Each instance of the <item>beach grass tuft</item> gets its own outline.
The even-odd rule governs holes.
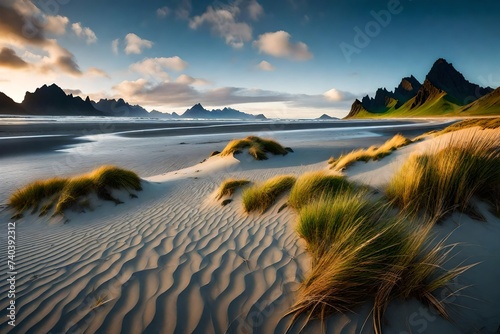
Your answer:
[[[361,149],[355,150],[345,155],[342,155],[338,158],[331,157],[328,162],[331,165],[330,168],[336,171],[340,171],[358,161],[362,161],[367,162],[371,160],[379,160],[390,154],[395,150],[401,147],[411,144],[412,142],[411,140],[399,134],[397,134],[392,138],[387,141],[380,147],[372,146],[367,149]]]
[[[244,208],[247,213],[254,211],[258,211],[263,213],[274,204],[277,199],[284,193],[290,190],[296,181],[296,177],[289,175],[280,175],[272,178],[244,190],[243,195],[243,200]]]
[[[232,196],[235,191],[239,188],[244,186],[250,183],[250,181],[245,179],[237,179],[231,178],[226,180],[220,185],[220,186],[217,192],[217,200],[221,199],[225,196]]]
[[[289,153],[287,149],[277,142],[271,139],[266,139],[255,136],[249,136],[243,139],[232,140],[228,144],[220,154],[222,156],[226,156],[235,154],[239,153],[244,149],[248,149],[248,153],[253,156],[255,160],[265,160],[268,158],[266,153],[270,153],[274,155],[285,155]]]
[[[370,301],[374,304],[372,315],[375,333],[381,333],[383,313],[392,300],[416,298],[427,305],[432,305],[445,319],[448,315],[443,303],[432,294],[471,266],[456,267],[449,270],[443,269],[443,265],[452,249],[444,245],[444,241],[432,245],[428,242],[432,224],[415,223],[406,216],[392,215],[389,205],[371,201],[364,192],[348,191],[329,197],[322,198],[305,206],[300,210],[297,228],[298,234],[306,241],[308,250],[312,256],[312,269],[299,288],[296,302],[288,314],[293,314],[291,325],[297,322],[300,317],[305,316],[304,326],[312,319],[325,320],[330,314],[354,312],[356,308]]]
[[[393,177],[386,189],[386,196],[401,208],[413,213],[422,213],[436,220],[454,211],[460,211],[473,214],[475,210],[472,201],[474,196],[484,199],[493,205],[496,214],[500,215],[500,135],[496,133],[484,133],[480,130],[468,132],[459,136],[452,134],[447,144],[443,147],[438,147],[433,151],[423,154],[415,154],[410,157]]]
[[[317,200],[321,197],[325,197],[332,196],[340,192],[354,189],[354,185],[343,176],[338,174],[332,174],[325,171],[318,171],[302,174],[297,180],[290,193],[289,205],[295,209],[299,209],[309,203]]]
[[[54,214],[59,214],[74,206],[87,196],[94,192],[102,199],[115,201],[116,204],[120,201],[111,196],[110,191],[114,189],[123,189],[139,191],[142,190],[141,181],[137,174],[131,171],[112,166],[106,165],[98,168],[87,174],[68,178],[53,178],[45,180],[38,180],[33,182],[14,192],[9,199],[9,205],[19,213],[32,209],[36,212],[41,204],[40,216],[44,216],[54,207]]]

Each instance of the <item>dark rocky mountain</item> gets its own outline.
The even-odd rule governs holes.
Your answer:
[[[403,78],[399,86],[392,92],[388,91],[384,88],[378,89],[373,99],[366,95],[361,101],[357,100],[353,103],[350,112],[346,118],[358,117],[385,116],[395,115],[399,117],[411,116],[440,115],[448,114],[456,111],[461,107],[471,103],[482,97],[491,93],[493,89],[489,87],[483,88],[466,80],[463,75],[454,68],[452,64],[441,58],[433,64],[422,86],[414,76]]]
[[[493,91],[493,89],[489,87],[484,88],[472,83],[465,79],[463,75],[455,69],[451,63],[448,63],[445,59],[441,58],[436,61],[427,75],[425,80],[429,80],[436,88],[446,92],[450,101],[461,106],[468,104]]]
[[[426,102],[432,101],[441,97],[442,96],[446,95],[446,92],[440,89],[435,86],[427,79],[426,79],[421,87],[418,91],[416,95],[411,104],[410,109],[414,109],[423,106]]]
[[[206,109],[199,103],[190,108],[186,110],[184,114],[181,115],[182,118],[201,119],[231,119],[254,120],[260,120],[267,119],[263,114],[255,116],[256,115],[247,114],[237,110],[231,108],[217,109],[210,111]]]
[[[401,82],[398,87],[394,90],[393,98],[398,101],[396,106],[397,108],[402,105],[408,101],[416,95],[421,86],[420,82],[413,76],[403,78]]]
[[[360,100],[356,99],[353,103],[351,107],[351,109],[349,113],[346,117],[347,118],[352,118],[356,117],[360,115],[363,115],[367,113],[366,109],[364,108],[362,103]]]
[[[316,119],[319,120],[338,120],[338,118],[330,116],[326,114],[324,114],[318,118]]]
[[[24,108],[19,104],[14,101],[8,96],[0,91],[0,114],[24,115],[26,114],[26,112]]]
[[[82,98],[71,95],[66,95],[62,89],[56,85],[54,84],[49,86],[45,85],[37,89],[33,93],[27,92],[23,101],[21,104],[28,114],[41,115],[49,115],[53,116],[60,115],[89,116],[102,116],[102,113],[94,108],[90,100],[90,99],[83,100]]]
[[[384,113],[394,107],[398,108],[416,95],[421,85],[415,77],[412,76],[403,78],[399,86],[395,88],[394,92],[389,91],[385,88],[380,88],[376,91],[375,98],[370,98],[367,94],[361,101],[363,108],[372,113]]]
[[[138,105],[131,105],[120,98],[119,100],[111,99],[102,99],[97,102],[92,102],[92,105],[98,110],[102,112],[107,116],[128,117],[149,117],[150,115],[148,111],[142,107]]]

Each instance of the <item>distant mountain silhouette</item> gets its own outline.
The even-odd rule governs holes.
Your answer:
[[[153,110],[149,113],[149,117],[156,118],[175,119],[181,118],[180,117],[176,112],[171,113],[173,114],[165,113],[155,110]]]
[[[392,93],[384,88],[378,89],[373,99],[366,95],[361,101],[357,100],[353,103],[350,112],[346,118],[363,117],[401,117],[443,115],[460,113],[464,106],[490,94],[494,90],[489,87],[483,88],[466,80],[463,75],[444,59],[440,58],[435,62],[422,85],[412,76],[403,79],[398,87]],[[474,108],[477,116],[485,112],[480,109]],[[499,114],[500,106],[497,106]]]
[[[33,93],[27,92],[21,105],[29,114],[42,115],[49,115],[53,116],[60,115],[91,116],[102,116],[102,113],[94,108],[89,98],[85,100],[79,97],[73,97],[73,95],[67,95],[61,88],[54,84],[49,86],[45,85],[37,89]]]
[[[128,117],[149,117],[149,112],[145,109],[138,105],[131,105],[120,98],[119,100],[111,99],[102,99],[97,102],[92,102],[92,105],[98,110],[102,112],[107,116]]]
[[[321,115],[318,119],[317,117],[317,120],[338,120],[338,118],[330,116],[326,114]]]
[[[255,116],[256,115],[247,114],[237,110],[230,108],[219,109],[215,109],[210,111],[206,109],[199,103],[190,108],[186,110],[181,116],[182,118],[201,119],[231,119],[254,120],[260,120],[267,119],[263,114]]]
[[[22,115],[26,114],[26,110],[19,104],[14,101],[8,96],[0,91],[0,114],[5,114]]]
[[[62,89],[55,84],[49,86],[45,85],[37,89],[32,93],[26,92],[25,97],[22,103],[17,103],[5,94],[0,91],[0,114],[15,115],[68,116],[97,116],[120,117],[137,117],[171,119],[185,118],[204,119],[226,119],[263,120],[267,119],[263,114],[257,115],[252,115],[230,108],[219,109],[208,111],[198,104],[189,109],[181,116],[174,112],[172,114],[160,112],[156,110],[149,112],[144,108],[138,105],[132,105],[121,99],[102,99],[97,102],[91,101],[88,96],[84,101],[81,97],[71,95],[67,95]]]

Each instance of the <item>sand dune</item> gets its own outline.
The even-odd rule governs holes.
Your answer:
[[[222,158],[217,156],[194,166],[147,178],[138,199],[129,199],[122,205],[103,203],[93,211],[81,214],[69,213],[65,219],[41,219],[29,215],[18,222],[16,232],[18,236],[17,326],[11,329],[2,318],[0,332],[26,333],[285,333],[289,320],[282,318],[294,300],[294,294],[310,265],[309,256],[294,230],[295,214],[291,209],[278,210],[287,199],[282,199],[263,215],[243,213],[240,190],[234,194],[232,203],[224,207],[215,198],[215,192],[220,183],[228,177],[244,177],[256,182],[280,174],[300,174],[307,171],[329,168],[325,162],[300,165],[303,158],[299,152],[261,162],[246,159],[246,154]],[[433,332],[452,333],[493,333],[500,324],[500,290],[497,286],[500,276],[498,265],[500,258],[500,225],[484,206],[480,208],[491,223],[479,223],[463,216],[455,215],[436,229],[437,236],[443,236],[454,230],[449,242],[464,242],[460,252],[451,262],[482,262],[466,273],[455,283],[460,286],[474,285],[463,293],[475,297],[455,296],[451,302],[455,323],[425,313],[428,309],[414,301],[391,306],[387,313],[387,333]],[[351,178],[380,187],[403,159],[425,142],[407,147],[379,162],[357,164],[348,170]],[[327,322],[328,333],[370,333],[372,328],[368,320],[371,306],[367,305],[356,314],[335,316]],[[0,279],[0,307],[6,309],[6,275],[2,272]],[[1,221],[8,221],[13,212],[5,208],[0,214]],[[315,333],[321,328],[320,324],[312,323],[304,332]],[[6,238],[2,234],[1,247],[5,249]]]

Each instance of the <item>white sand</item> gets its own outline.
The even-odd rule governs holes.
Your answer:
[[[290,208],[277,212],[286,199],[282,199],[263,215],[243,213],[240,192],[232,196],[234,202],[224,207],[214,200],[214,193],[221,181],[229,177],[244,177],[256,182],[275,175],[292,173],[298,175],[306,171],[325,169],[327,156],[320,163],[309,157],[315,153],[300,149],[295,153],[261,162],[249,160],[246,154],[223,158],[214,157],[201,164],[148,178],[138,199],[121,198],[126,204],[116,206],[111,203],[104,203],[92,212],[68,214],[69,221],[42,219],[29,215],[17,223],[18,241],[17,324],[13,333],[192,333],[284,333],[289,320],[282,317],[294,300],[294,293],[310,267],[310,259],[294,230],[296,215]],[[489,213],[486,205],[481,208],[489,223],[480,223],[456,214],[435,230],[438,238],[454,231],[448,242],[464,242],[450,264],[482,262],[458,278],[457,286],[473,285],[462,293],[475,299],[459,296],[446,303],[451,307],[454,323],[441,319],[416,301],[392,304],[386,315],[385,330],[389,333],[494,333],[500,325],[500,241],[500,221]],[[349,177],[381,188],[407,155],[429,143],[428,141],[404,148],[379,162],[357,164],[349,168]],[[328,333],[372,333],[367,304],[355,314],[333,316],[327,323]],[[0,308],[6,309],[6,276],[3,270],[0,276]],[[0,214],[0,220],[5,223],[13,213],[5,208]],[[316,333],[320,327],[317,323],[306,328],[306,333]],[[4,317],[1,321],[1,333],[9,331]],[[6,237],[2,232],[1,246],[5,250]],[[105,303],[98,307],[97,299]]]

